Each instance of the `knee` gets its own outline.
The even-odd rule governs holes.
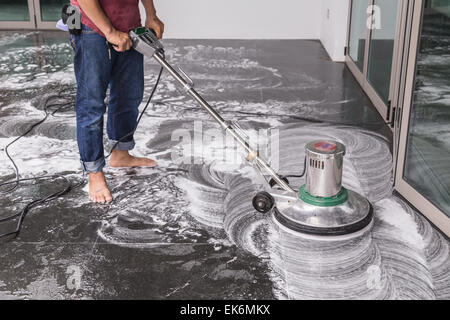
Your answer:
[[[105,111],[103,107],[99,107],[95,108],[91,107],[92,108],[77,108],[76,112],[77,120],[77,125],[79,128],[86,129],[89,131],[103,130],[103,119]]]
[[[96,115],[98,116],[91,115],[93,116],[83,118],[78,120],[78,127],[85,130],[93,132],[96,131],[102,131],[103,129],[103,115],[100,116]]]
[[[96,116],[90,117],[90,119],[82,124],[83,127],[89,131],[103,131],[103,115],[99,116]]]

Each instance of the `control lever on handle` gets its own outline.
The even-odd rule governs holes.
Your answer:
[[[107,42],[108,48],[111,49],[115,47],[116,47],[116,45],[108,41]],[[155,37],[157,37],[156,31],[154,29],[148,28],[147,29],[152,32]]]

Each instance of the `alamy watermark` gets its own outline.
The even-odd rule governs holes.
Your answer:
[[[247,159],[252,160],[242,145],[236,141],[232,134],[228,130],[224,131],[217,128],[211,128],[205,129],[203,121],[194,121],[192,128],[179,128],[173,131],[171,135],[171,141],[178,143],[172,148],[171,157],[172,162],[176,164],[200,164],[209,163],[215,161],[238,165],[245,163]],[[253,150],[257,150],[259,156],[268,161],[274,170],[278,170],[279,166],[279,129],[244,130],[235,125],[231,125],[236,131],[250,146]]]
[[[366,284],[368,289],[375,290],[380,290],[382,287],[382,275],[381,268],[377,265],[372,265],[370,266],[369,266],[366,272],[367,273],[367,277]]]
[[[367,28],[372,30],[376,29],[380,29],[382,28],[381,23],[381,10],[380,6],[376,5],[369,5],[367,9],[367,13],[369,16],[367,20]]]
[[[68,290],[75,291],[81,289],[82,283],[82,270],[80,266],[75,265],[71,265],[66,268],[66,273],[68,276],[66,282],[66,286]]]
[[[78,7],[70,5],[69,5],[65,8],[65,12],[67,15],[67,20],[66,24],[69,30],[77,30],[81,29],[81,13]]]

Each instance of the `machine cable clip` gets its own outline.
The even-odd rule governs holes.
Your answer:
[[[184,87],[185,91],[187,92],[193,88],[194,88],[195,84],[194,82],[180,66],[177,67],[179,71],[184,78],[184,79],[186,82],[183,87]]]

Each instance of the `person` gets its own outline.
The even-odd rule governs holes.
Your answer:
[[[138,108],[143,98],[144,85],[143,66],[143,56],[132,48],[132,42],[128,35],[129,31],[141,25],[139,6],[139,0],[71,0],[71,5],[78,7],[81,13],[82,30],[80,34],[71,34],[70,39],[74,52],[74,68],[77,86],[75,109],[76,109],[77,139],[82,167],[89,174],[89,198],[96,203],[104,203],[112,201],[112,196],[107,184],[103,170],[105,163],[103,140],[104,115],[106,111],[105,99],[108,85],[110,89],[110,95],[108,100],[107,127],[108,143],[112,146],[116,145],[110,156],[109,163],[110,167],[149,167],[156,166],[156,162],[152,159],[133,156],[128,152],[134,148],[135,143],[132,135],[120,140],[134,130],[139,112]],[[153,0],[141,0],[146,12],[145,26],[154,30],[160,39],[164,32],[164,25],[157,16]]]

